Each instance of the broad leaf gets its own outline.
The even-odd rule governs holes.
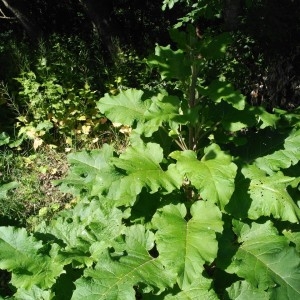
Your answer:
[[[207,59],[215,59],[215,60],[223,58],[225,56],[227,47],[232,41],[231,35],[227,32],[221,34],[212,36],[204,36],[200,50],[201,55],[202,55]]]
[[[192,218],[188,221],[185,220],[187,214],[186,207],[182,204],[165,206],[154,215],[152,223],[157,230],[156,235],[156,242],[159,256],[166,267],[176,273],[178,277],[177,281],[180,288],[184,290],[198,278],[201,277],[205,263],[210,263],[216,258],[218,245],[216,239],[216,232],[221,232],[223,228],[222,229],[221,213],[217,206],[209,202],[199,201],[192,206],[190,211]]]
[[[119,123],[130,126],[136,121],[140,121],[144,119],[144,115],[146,108],[145,103],[141,100],[143,93],[143,91],[133,89],[129,89],[124,91],[120,91],[119,95],[113,96],[107,94],[102,98],[98,101],[97,106],[101,113],[105,114],[113,123]]]
[[[222,152],[217,144],[213,144],[205,149],[205,154],[200,162],[197,158],[195,152],[191,151],[175,152],[170,155],[171,157],[176,159],[177,161],[176,167],[182,175],[185,175],[198,190],[202,198],[219,204],[222,210],[228,202],[234,190],[234,180],[237,168],[235,164],[231,162],[231,157]]]
[[[50,300],[54,298],[54,296],[52,292],[43,290],[36,286],[32,286],[29,291],[21,288],[19,289],[18,290],[16,294],[14,294],[13,299],[20,300],[33,300],[37,299],[46,300]]]
[[[72,299],[77,300],[85,299],[88,300],[115,300],[113,299],[131,300],[135,299],[135,294],[134,287],[145,283],[147,292],[152,290],[156,293],[160,293],[168,287],[172,286],[174,282],[174,274],[166,270],[158,258],[153,257],[148,253],[154,246],[154,235],[150,232],[145,232],[145,229],[140,225],[129,227],[126,233],[126,243],[124,255],[114,260],[107,255],[99,257],[99,263],[93,268],[85,269],[84,276],[75,282],[76,288]]]
[[[62,265],[55,261],[51,255],[55,256],[56,248],[57,245],[53,244],[52,249],[49,255],[42,253],[43,244],[31,236],[29,236],[24,228],[18,229],[11,227],[0,227],[0,269],[5,269],[12,272],[12,276],[11,283],[18,288],[30,289],[32,286],[36,285],[42,288],[48,288],[52,286],[59,275],[64,272]]]
[[[293,232],[286,230],[284,230],[283,233],[286,238],[290,241],[295,244],[295,248],[299,254],[300,252],[300,232]]]
[[[267,292],[263,290],[258,289],[255,287],[251,285],[246,281],[238,281],[240,282],[235,282],[232,286],[226,289],[228,293],[229,299],[236,300],[254,300],[252,299],[259,300],[270,300],[270,294]]]
[[[279,172],[271,176],[267,176],[264,172],[260,170],[255,166],[247,166],[242,169],[243,175],[240,175],[236,183],[236,188],[232,198],[227,207],[229,211],[233,213],[237,217],[248,217],[255,220],[262,216],[272,216],[275,218],[296,223],[300,221],[300,210],[295,203],[286,188],[293,182],[294,178],[285,176]]]
[[[245,96],[240,93],[239,91],[235,90],[231,84],[229,83],[218,80],[214,80],[209,86],[205,88],[201,88],[200,91],[201,94],[207,96],[211,99],[218,103],[222,101],[223,100],[229,103],[234,107],[239,110],[243,110],[245,106]]]
[[[231,265],[226,270],[231,273],[236,273],[239,277],[244,278],[253,286],[262,291],[267,290],[271,293],[270,299],[300,299],[300,257],[295,248],[289,246],[289,241],[283,236],[279,236],[276,230],[270,221],[263,224],[254,223],[250,226],[237,221],[234,224],[234,229],[237,236],[240,246],[232,261]]]
[[[160,94],[152,99],[152,103],[149,108],[145,113],[145,123],[139,124],[138,129],[139,133],[144,133],[145,136],[149,137],[163,125],[166,123],[171,125],[179,115],[180,102],[179,98],[173,96],[169,96]]]
[[[176,79],[185,80],[189,77],[191,73],[190,68],[191,63],[188,61],[185,52],[179,49],[174,52],[169,45],[165,47],[157,45],[155,49],[155,55],[152,55],[147,59],[147,63],[152,67],[158,67],[162,79]]]
[[[270,126],[271,127],[276,127],[276,123],[277,125],[278,121],[280,118],[277,114],[270,113],[266,111],[266,109],[261,106],[254,106],[256,107],[251,107],[251,109],[250,109],[259,119],[259,127],[262,128],[262,129]]]
[[[255,164],[261,169],[262,169],[268,173],[271,174],[275,171],[288,168],[293,165],[295,165],[299,162],[300,158],[300,130],[295,130],[285,139],[283,147],[284,149],[276,151],[268,156],[260,157],[255,160]]]
[[[187,288],[175,295],[168,295],[163,299],[170,300],[196,300],[200,299],[211,300],[215,300],[219,299],[214,291],[213,292],[212,285],[212,281],[206,278],[202,277],[200,278],[199,278],[192,284]]]
[[[125,171],[126,175],[119,180],[114,182],[109,190],[108,197],[115,200],[121,200],[123,204],[129,203],[140,193],[143,187],[148,189],[152,193],[156,192],[159,190],[163,193],[170,193],[175,189],[179,188],[182,182],[182,178],[174,167],[174,165],[169,166],[168,170],[164,171],[160,164],[163,160],[163,149],[158,144],[150,143],[146,145],[140,143],[128,148],[125,153],[121,154],[119,158],[112,159],[112,161],[117,168]]]
[[[71,165],[68,176],[64,179],[59,181],[61,190],[67,192],[79,193],[83,191],[87,192],[91,196],[106,193],[113,182],[121,176],[115,171],[115,168],[110,163],[110,161],[113,156],[113,147],[106,144],[99,150],[85,151],[73,153],[68,156],[68,160]]]
[[[118,208],[113,208],[106,211],[100,208],[98,200],[87,203],[79,203],[70,213],[65,216],[55,218],[51,221],[50,226],[40,226],[38,233],[49,234],[61,245],[61,249],[59,253],[59,257],[61,264],[66,265],[72,263],[76,265],[83,265],[90,266],[97,260],[95,251],[100,252],[105,250],[113,246],[112,241],[121,234],[124,228],[122,224],[123,213]]]

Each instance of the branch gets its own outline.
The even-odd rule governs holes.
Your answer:
[[[0,14],[1,12],[0,19],[17,19],[14,17],[10,17],[6,16],[4,12],[3,13],[2,9],[0,9]]]

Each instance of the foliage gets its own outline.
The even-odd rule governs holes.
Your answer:
[[[28,53],[29,49],[24,45],[24,49],[20,48],[23,44],[11,45],[10,49],[15,61],[19,61],[20,65],[15,75],[14,82],[9,82],[6,86],[4,82],[0,91],[1,101],[10,116],[10,127],[5,121],[1,125],[10,135],[10,147],[19,149],[25,146],[25,142],[36,150],[44,144],[50,144],[60,149],[75,149],[84,147],[95,148],[102,144],[102,140],[99,136],[106,131],[112,136],[114,134],[106,120],[95,107],[100,94],[106,91],[115,94],[129,86],[139,87],[148,82],[151,74],[146,72],[146,65],[133,50],[124,50],[120,48],[110,68],[102,62],[101,53],[94,41],[91,47],[87,46],[86,42],[78,37],[68,37],[66,41],[61,37],[54,35],[47,41],[41,41],[33,54]],[[24,51],[27,63],[20,61],[19,52]],[[144,76],[136,76],[141,73]]]
[[[18,154],[9,149],[1,150],[0,155],[0,223],[4,223],[12,224],[16,223],[24,225],[30,228],[43,219],[52,217],[52,215],[66,205],[70,200],[70,196],[62,194],[50,181],[63,177],[66,172],[68,167],[65,161],[65,154],[54,153],[54,150],[44,148],[31,155],[24,153]]]
[[[105,145],[100,149],[69,154],[70,174],[60,183],[62,191],[73,193],[78,202],[73,208],[62,211],[51,220],[39,223],[31,235],[23,229],[8,227],[0,228],[0,267],[12,273],[11,283],[17,290],[15,299],[42,297],[46,299],[189,299],[193,298],[210,299],[254,299],[295,299],[300,297],[299,248],[299,173],[293,168],[299,168],[299,113],[280,111],[271,114],[261,107],[252,107],[247,104],[243,95],[226,81],[224,74],[212,78],[205,73],[210,62],[221,59],[230,40],[223,34],[216,36],[213,42],[210,36],[198,40],[191,26],[187,32],[173,31],[173,37],[179,49],[174,50],[169,46],[157,46],[156,53],[147,60],[148,64],[160,71],[163,90],[149,90],[128,89],[116,95],[107,94],[97,102],[98,109],[114,123],[121,123],[131,129],[128,148],[116,153],[112,145]],[[21,257],[13,260],[12,253]]]

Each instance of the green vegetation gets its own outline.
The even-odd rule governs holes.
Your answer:
[[[298,299],[300,295],[300,172],[300,114],[298,106],[297,86],[300,75],[288,65],[297,62],[298,44],[286,38],[289,53],[279,47],[277,53],[267,49],[275,40],[258,43],[261,38],[250,25],[249,16],[254,9],[263,17],[268,1],[227,1],[225,6],[218,1],[163,0],[160,4],[164,10],[158,12],[148,1],[143,8],[135,1],[104,1],[101,11],[94,1],[82,1],[71,18],[75,33],[49,33],[46,39],[31,45],[27,40],[15,39],[0,46],[0,61],[7,59],[6,75],[2,75],[1,104],[4,110],[0,136],[0,269],[0,298],[11,299],[221,299]],[[166,28],[177,18],[176,25],[169,28],[170,40],[156,44],[154,52],[144,48],[129,29],[143,23],[145,45],[149,43],[148,29],[153,26],[153,35],[159,33],[157,17],[168,14],[160,20]],[[126,39],[115,31],[117,20],[122,21],[128,30]],[[26,29],[31,38],[38,33],[34,23]],[[93,30],[89,31],[81,24],[92,18]],[[271,57],[280,57],[284,52],[287,58],[276,65]],[[290,29],[299,33],[300,24],[296,18]],[[276,5],[268,11],[274,18],[280,5]],[[3,33],[3,40],[11,38],[12,32]],[[288,6],[291,14],[296,7],[293,1]],[[272,84],[275,78],[282,79],[275,88]],[[177,6],[183,13],[178,20]],[[44,1],[40,11],[47,11]],[[37,14],[34,8],[30,6],[32,15]],[[282,78],[293,75],[288,82]],[[145,13],[147,8],[153,19]]]

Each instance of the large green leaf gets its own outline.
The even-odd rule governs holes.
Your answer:
[[[300,210],[287,191],[287,187],[293,182],[294,178],[285,176],[279,172],[271,176],[267,176],[264,172],[257,168],[257,167],[253,165],[251,166],[246,166],[242,169],[242,173],[236,181],[236,188],[230,202],[226,208],[237,217],[248,217],[252,219],[257,219],[262,216],[272,216],[278,219],[298,223],[300,219]]]
[[[143,187],[148,189],[152,193],[156,192],[159,190],[163,193],[169,193],[179,188],[182,182],[182,176],[177,171],[173,165],[169,165],[168,170],[164,171],[160,164],[163,160],[163,149],[158,144],[150,143],[146,145],[139,143],[130,147],[122,154],[117,158],[113,159],[112,161],[117,168],[125,171],[126,175],[112,184],[108,193],[108,197],[115,200],[119,200],[125,204],[132,201],[141,191]]]
[[[119,178],[120,176],[115,170],[115,168],[110,163],[110,161],[113,156],[113,147],[106,144],[99,150],[85,151],[69,154],[68,160],[71,165],[69,173],[67,177],[60,181],[59,180],[61,191],[68,192],[79,193],[86,190],[90,196],[106,193],[112,182]]]
[[[145,136],[149,137],[163,125],[166,123],[172,126],[172,122],[175,122],[179,115],[180,101],[178,97],[160,94],[157,96],[152,98],[152,102],[149,108],[145,113],[145,123],[140,123],[137,129],[140,133],[144,133]]]
[[[198,278],[195,282],[185,289],[174,296],[169,294],[163,299],[170,300],[196,300],[200,299],[211,300],[215,300],[219,299],[216,294],[212,288],[212,281],[206,278],[202,277]]]
[[[239,110],[243,110],[245,106],[245,96],[240,93],[240,91],[235,90],[233,86],[230,83],[218,80],[214,80],[208,87],[202,88],[200,89],[200,93],[203,95],[207,96],[211,99],[218,103],[222,101],[223,100],[229,103],[234,107]]]
[[[145,103],[141,99],[144,91],[132,89],[129,89],[124,91],[120,91],[119,95],[113,96],[107,94],[102,98],[98,101],[97,106],[101,113],[105,114],[112,122],[130,126],[136,121],[140,121],[144,119],[144,115],[146,108]]]
[[[284,236],[286,236],[288,240],[295,244],[295,248],[298,252],[299,254],[300,252],[300,233],[299,231],[295,232],[293,232],[289,230],[284,230],[283,232]]]
[[[116,299],[129,300],[135,300],[135,294],[134,287],[147,285],[146,290],[148,293],[152,290],[156,293],[160,293],[168,287],[172,286],[175,280],[174,276],[171,272],[165,269],[159,258],[152,257],[149,252],[154,246],[154,234],[148,231],[146,233],[144,227],[140,225],[136,225],[127,229],[126,233],[126,243],[123,255],[117,259],[113,259],[107,255],[100,255],[98,264],[93,268],[85,269],[84,276],[75,282],[76,288],[72,299],[77,300],[85,299],[88,300],[112,300]]]
[[[238,281],[240,282],[235,282],[232,286],[226,289],[228,293],[229,299],[236,300],[254,300],[252,299],[259,300],[270,300],[270,294],[264,290],[260,290],[255,287],[251,285],[246,281]]]
[[[68,213],[51,220],[50,226],[44,225],[39,225],[38,232],[41,234],[51,235],[61,246],[59,257],[61,264],[66,265],[71,263],[77,266],[82,265],[91,266],[96,260],[97,253],[105,250],[108,248],[113,246],[112,241],[121,234],[124,228],[122,224],[123,213],[118,209],[114,207],[107,210],[101,208],[98,200],[86,203],[80,202],[76,207],[68,212]],[[104,202],[100,198],[101,204]]]
[[[30,289],[32,286],[36,285],[42,288],[47,288],[52,286],[59,275],[64,272],[63,266],[54,259],[57,246],[56,244],[52,244],[52,249],[49,254],[43,253],[42,252],[43,245],[33,237],[28,235],[24,228],[20,229],[12,227],[0,227],[0,269],[5,269],[12,272],[12,276],[11,283],[18,288]]]
[[[230,34],[227,32],[225,32],[218,35],[208,36],[210,35],[204,35],[204,37],[201,42],[200,52],[202,56],[203,56],[207,59],[220,59],[224,57],[226,53],[227,46],[232,42],[232,38]]]
[[[147,63],[152,67],[158,67],[162,79],[173,79],[186,80],[191,74],[190,66],[191,62],[187,58],[186,54],[180,49],[173,51],[169,45],[165,47],[157,45],[155,49],[155,55],[152,55],[147,59]]]
[[[234,180],[237,168],[235,164],[231,162],[231,157],[220,150],[220,146],[213,144],[205,149],[205,154],[201,160],[201,161],[198,160],[195,152],[189,150],[180,152],[175,152],[170,155],[177,160],[176,168],[192,182],[190,183],[197,188],[203,199],[212,201],[219,204],[222,209],[228,202],[234,190]]]
[[[36,286],[32,286],[29,290],[21,289],[23,288],[18,289],[17,293],[15,294],[13,299],[18,300],[50,300],[54,298],[54,296],[52,292],[51,291],[43,290]]]
[[[157,229],[156,236],[156,242],[159,256],[166,267],[176,273],[178,277],[177,281],[180,288],[185,289],[196,280],[200,277],[203,271],[205,263],[210,263],[216,258],[218,245],[216,239],[216,232],[222,232],[222,227],[221,212],[215,204],[209,202],[197,201],[191,208],[190,213],[193,217],[188,221],[186,221],[187,210],[184,204],[172,205],[166,206],[158,211],[154,216],[152,221],[155,229]]]
[[[261,169],[262,169],[268,173],[271,174],[275,171],[288,168],[293,165],[295,165],[299,162],[300,158],[300,129],[295,129],[285,140],[283,146],[284,149],[276,151],[274,153],[261,157],[260,157],[255,160],[255,164]]]
[[[236,273],[239,277],[244,278],[253,286],[262,291],[268,290],[271,294],[270,299],[300,299],[300,258],[294,247],[289,246],[289,242],[287,238],[283,236],[279,236],[276,230],[270,221],[263,224],[254,223],[250,226],[238,221],[234,221],[234,230],[238,238],[240,245],[232,260],[232,262],[227,271],[231,273]]]

